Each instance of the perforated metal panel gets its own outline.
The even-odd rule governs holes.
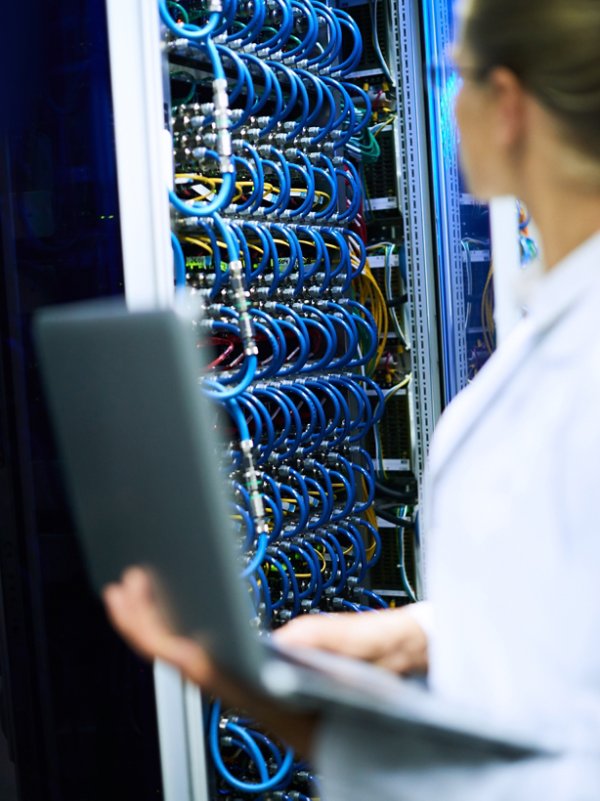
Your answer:
[[[441,403],[435,282],[435,262],[429,192],[428,142],[426,131],[418,5],[416,0],[405,2],[391,1],[393,61],[397,68],[396,83],[398,115],[395,126],[397,144],[399,193],[404,218],[407,267],[409,290],[409,314],[412,348],[413,388],[411,394],[411,408],[414,422],[413,461],[417,475],[421,478],[432,431],[441,411]]]

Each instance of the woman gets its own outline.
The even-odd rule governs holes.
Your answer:
[[[484,714],[492,721],[524,729],[556,749],[557,756],[496,773],[472,771],[470,786],[453,787],[449,774],[439,786],[429,774],[409,797],[505,798],[590,799],[600,797],[600,527],[595,510],[600,476],[600,202],[600,0],[467,0],[460,9],[460,32],[454,57],[463,82],[456,104],[464,169],[473,193],[483,199],[510,193],[523,199],[541,233],[547,273],[528,302],[526,316],[473,383],[450,406],[436,432],[430,458],[425,526],[431,556],[428,574],[430,605],[363,616],[313,616],[293,622],[278,634],[285,641],[340,651],[404,673],[427,670],[432,692]],[[247,707],[308,754],[320,722],[306,715],[292,719],[274,705],[249,696],[219,676],[197,644],[174,637],[163,624],[149,594],[145,576],[136,569],[106,591],[106,603],[114,623],[139,651],[171,661],[199,684]],[[325,798],[400,799],[407,766],[400,764],[401,748],[389,734],[364,738],[358,725],[332,720],[319,727],[318,759],[325,775]]]

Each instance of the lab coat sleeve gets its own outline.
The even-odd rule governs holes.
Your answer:
[[[474,751],[451,741],[437,742],[429,736],[408,733],[401,727],[345,709],[330,709],[325,715],[316,739],[313,763],[319,776],[319,795],[323,801],[431,801],[435,798],[452,801],[530,801],[542,794],[545,801],[597,801],[600,778],[600,764],[595,754],[541,755],[522,760],[489,758],[484,751]]]
[[[423,630],[425,633],[429,643],[434,635],[434,608],[431,602],[427,601],[422,601],[405,607],[407,613],[411,615]]]

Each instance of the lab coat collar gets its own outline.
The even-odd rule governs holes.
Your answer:
[[[429,459],[429,480],[435,482],[449,460],[476,429],[480,421],[502,394],[503,389],[523,366],[548,333],[576,302],[596,285],[600,285],[600,231],[569,255],[558,265],[540,280],[524,318],[520,321],[474,380],[446,410],[437,428]]]
[[[572,252],[552,270],[541,278],[526,309],[526,314],[530,317],[537,331],[542,331],[553,325],[556,320],[564,315],[571,305],[596,284],[600,282],[600,230]]]

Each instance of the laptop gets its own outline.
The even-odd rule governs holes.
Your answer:
[[[373,717],[409,737],[426,737],[452,749],[463,748],[473,757],[515,760],[541,753],[533,739],[492,727],[488,722],[436,699],[422,684],[358,661],[310,649],[281,650],[248,623],[253,616],[247,588],[240,576],[243,565],[228,507],[227,482],[218,455],[223,446],[217,434],[215,404],[204,397],[200,385],[203,368],[197,330],[189,315],[172,308],[129,312],[123,302],[105,301],[42,309],[34,323],[45,388],[75,521],[93,585],[99,593],[107,583],[118,580],[125,568],[138,563],[151,569],[170,622],[179,633],[200,639],[224,671],[292,706],[337,707],[354,714]]]

